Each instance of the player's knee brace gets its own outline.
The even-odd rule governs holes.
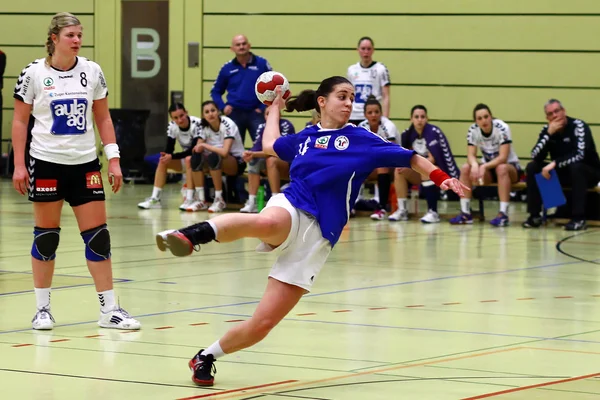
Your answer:
[[[81,232],[82,237],[86,246],[85,253],[86,259],[90,261],[96,261],[94,262],[103,261],[109,259],[111,255],[110,235],[106,224],[101,225],[101,226]]]
[[[210,169],[213,170],[217,170],[221,168],[221,165],[222,157],[215,153],[210,153],[207,158],[208,164]]]
[[[193,153],[191,157],[190,163],[191,165],[192,170],[196,172],[204,170],[203,169],[204,159],[204,155],[201,153]]]
[[[31,254],[34,258],[43,261],[47,261],[54,260],[56,256],[55,252],[59,244],[60,235],[60,228],[44,228],[34,227],[34,239],[32,247]]]

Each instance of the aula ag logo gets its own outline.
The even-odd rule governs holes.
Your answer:
[[[74,99],[65,99],[55,100],[50,103],[50,106],[53,117],[52,134],[59,135],[77,135],[86,133],[86,117],[88,104],[87,99],[81,98]]]

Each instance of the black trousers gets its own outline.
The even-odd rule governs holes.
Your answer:
[[[555,168],[558,175],[561,186],[571,188],[571,214],[573,219],[585,219],[585,209],[586,193],[587,189],[596,186],[600,179],[600,172],[592,167],[582,163],[574,163],[562,168]],[[542,208],[542,201],[535,177],[549,163],[545,162],[540,163],[533,161],[528,164],[526,169],[527,179],[527,195],[528,211],[530,215],[536,216],[540,215]]]

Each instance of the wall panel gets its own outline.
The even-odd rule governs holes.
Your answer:
[[[36,14],[47,13],[51,15],[58,12],[67,11],[75,14],[82,13],[94,13],[94,0],[42,0],[16,1],[2,0],[1,13],[19,13]]]
[[[52,19],[52,15],[14,15],[0,14],[0,46],[7,45],[30,45],[43,47],[46,43],[48,27]],[[94,19],[92,15],[83,15],[78,17],[83,26],[84,37],[83,38],[84,45],[93,46],[94,42]]]

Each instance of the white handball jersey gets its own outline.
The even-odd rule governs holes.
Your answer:
[[[242,141],[237,125],[229,118],[225,116],[220,116],[221,121],[219,131],[217,132],[213,131],[210,126],[201,128],[199,135],[199,138],[203,140],[208,144],[222,149],[225,139],[233,138],[233,142],[229,153],[235,157],[241,157],[244,151],[244,147]]]
[[[383,87],[391,84],[387,68],[381,62],[374,62],[367,68],[362,67],[359,62],[348,67],[347,77],[354,86],[355,90],[355,99],[350,120],[359,120],[364,119],[364,106],[367,99],[370,95],[376,96],[377,100],[381,101],[383,94]]]
[[[377,132],[372,132],[383,138],[389,140],[396,140],[397,137],[399,137],[399,133],[395,125],[391,120],[382,115],[380,124],[378,128]],[[370,130],[369,120],[364,120],[357,126]]]
[[[189,116],[190,124],[187,130],[183,130],[173,121],[170,122],[167,129],[167,134],[169,138],[176,139],[182,148],[183,151],[186,151],[190,149],[194,138],[200,136],[201,126],[201,119],[194,116]]]
[[[468,145],[477,146],[482,152],[484,162],[490,161],[499,155],[501,145],[506,144],[510,144],[510,150],[507,161],[509,163],[519,164],[519,160],[512,146],[512,140],[509,126],[504,121],[497,119],[493,119],[492,124],[492,132],[489,136],[484,134],[476,123],[471,125],[467,134],[467,139]]]
[[[38,59],[25,67],[18,78],[14,93],[15,98],[27,104],[33,105],[32,114],[35,118],[35,124],[32,130],[32,138],[30,154],[34,158],[53,163],[71,165],[86,163],[97,159],[95,132],[94,134],[92,107],[94,101],[105,98],[108,94],[107,85],[99,65],[82,57],[77,57],[74,67],[67,71],[61,71],[47,65],[44,59]]]

